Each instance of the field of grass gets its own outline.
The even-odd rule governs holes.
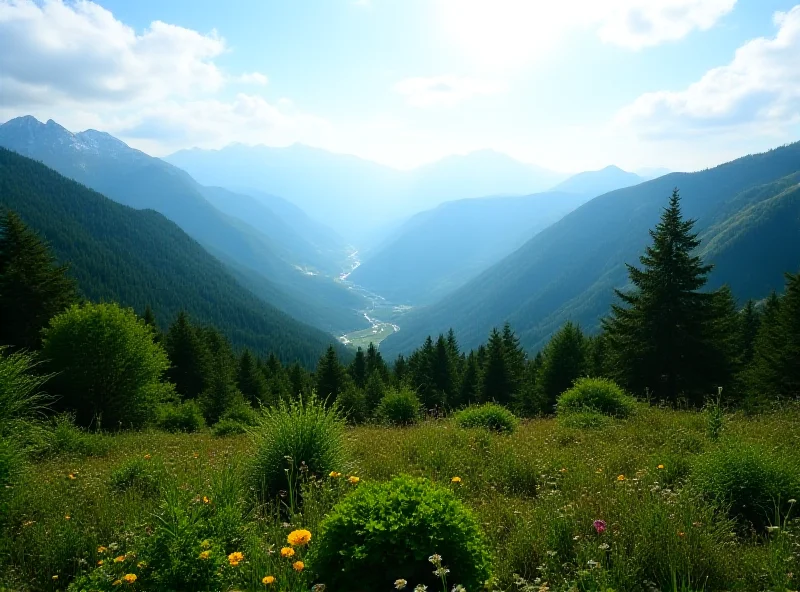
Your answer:
[[[371,342],[377,346],[384,340],[395,331],[391,323],[381,323],[376,326],[370,328],[352,332],[345,335],[343,342],[355,348],[360,347],[365,351]]]
[[[800,476],[800,409],[793,406],[753,418],[738,414],[725,417],[720,434],[709,433],[708,414],[640,407],[629,420],[610,420],[601,427],[583,428],[550,419],[524,421],[512,435],[460,428],[450,419],[431,421],[410,428],[354,427],[347,432],[348,466],[341,467],[342,478],[323,477],[307,485],[302,512],[287,519],[274,505],[259,506],[239,477],[253,453],[249,436],[216,438],[209,434],[177,435],[154,432],[82,436],[78,445],[28,465],[23,481],[5,495],[0,544],[0,588],[12,590],[57,590],[102,562],[119,563],[119,573],[141,574],[149,568],[136,562],[137,545],[168,522],[172,527],[208,516],[217,529],[228,529],[229,548],[210,550],[223,559],[218,568],[226,578],[225,589],[265,589],[264,576],[274,575],[279,590],[310,590],[315,581],[312,564],[300,573],[279,552],[290,529],[303,527],[316,536],[320,521],[336,502],[353,489],[401,474],[425,477],[454,492],[474,514],[482,528],[493,565],[492,590],[591,590],[604,591],[797,590],[800,586],[800,526],[791,517],[760,532],[727,516],[726,506],[703,497],[695,477],[706,459],[723,450],[749,448],[775,459],[785,472]],[[224,557],[238,550],[245,558],[233,567]],[[765,507],[758,509],[769,524],[774,510]],[[118,586],[132,591],[138,584],[122,581]],[[357,475],[359,483],[347,482],[348,475]],[[772,477],[764,473],[764,488]]]

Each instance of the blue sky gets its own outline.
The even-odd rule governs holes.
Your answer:
[[[0,0],[0,69],[0,121],[26,113],[57,120],[70,129],[102,128],[157,156],[190,146],[220,147],[232,142],[286,145],[297,141],[406,168],[451,154],[489,148],[560,171],[577,171],[615,164],[631,170],[650,166],[689,171],[800,139],[800,5],[797,0],[411,0],[191,0],[98,0],[94,2]]]

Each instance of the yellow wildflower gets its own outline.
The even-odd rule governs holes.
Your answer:
[[[128,573],[122,577],[122,580],[126,583],[130,584],[134,583],[137,579],[137,578],[136,574],[130,573]]]
[[[118,579],[113,582],[112,581],[112,586],[118,586],[122,584],[122,581]]]
[[[202,500],[204,504],[210,504],[211,500],[206,496],[203,496]]]
[[[97,563],[98,566],[102,566],[104,564],[104,560],[100,559],[102,560],[98,560]]]
[[[659,464],[657,467],[657,469],[662,470],[666,467],[662,464]]]
[[[211,551],[207,550],[205,550],[199,553],[199,559],[204,560],[210,559],[209,558],[211,554]]]
[[[451,482],[454,483],[461,483],[462,481],[461,477],[457,476],[455,476],[451,478]]]
[[[281,556],[285,558],[291,557],[295,555],[295,552],[293,548],[289,547],[283,547],[280,552]]]
[[[97,553],[105,553],[109,550],[104,546],[99,546],[97,549]]]
[[[294,570],[299,572],[303,570],[305,566],[303,562],[301,561],[295,561],[292,566]]]
[[[65,520],[70,520],[71,518],[72,517],[68,514],[67,513],[64,517]]]
[[[240,552],[234,552],[228,555],[228,560],[230,565],[236,567],[240,562],[244,560],[244,555]]]
[[[149,454],[145,454],[144,457],[145,460],[149,460],[151,459],[151,455],[148,453]]]
[[[269,576],[265,576],[262,580],[262,584],[267,585],[272,585],[276,582],[276,578],[274,576],[268,575]]]
[[[302,529],[293,531],[287,536],[287,540],[290,545],[295,546],[302,546],[308,544],[311,538],[311,532],[307,530]]]
[[[68,475],[68,479],[73,480],[77,479],[73,473],[69,473]]]
[[[52,580],[58,580],[59,576],[57,575],[53,575],[52,578]]]
[[[560,470],[561,473],[566,473],[567,471],[567,469],[562,467]]]
[[[329,473],[329,477],[334,478],[336,478],[341,477],[342,473],[334,471],[332,471]]]
[[[123,555],[121,555],[114,558],[114,562],[117,563],[123,562],[125,560],[125,556]]]
[[[617,476],[617,481],[625,481],[626,479],[627,478],[623,475],[625,474],[621,474]]]
[[[146,562],[142,561],[141,560],[138,564],[137,562],[137,566],[139,569],[143,569],[147,567],[147,566]]]
[[[352,484],[357,484],[360,480],[360,478],[356,476],[353,475],[348,478],[348,482]]]

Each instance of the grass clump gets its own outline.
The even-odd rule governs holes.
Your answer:
[[[402,388],[398,390],[391,390],[385,394],[381,400],[377,410],[378,415],[382,421],[390,425],[411,425],[419,421],[421,414],[421,404],[417,395],[413,390],[406,388]]]
[[[458,425],[464,428],[483,428],[491,431],[507,433],[511,433],[515,431],[518,425],[518,421],[514,414],[503,406],[493,403],[488,403],[478,406],[471,406],[456,413],[455,418]]]
[[[159,406],[156,413],[156,427],[165,431],[173,433],[178,432],[183,432],[190,433],[199,431],[204,427],[205,423],[201,409],[196,401],[189,400],[179,403],[166,403]]]
[[[566,428],[582,430],[585,429],[601,429],[607,426],[612,421],[608,416],[596,411],[586,410],[569,413],[563,413],[558,416],[558,424]]]
[[[258,423],[258,413],[249,405],[245,403],[240,403],[230,408],[212,428],[212,432],[214,436],[221,437],[236,435],[247,433],[249,429]]]
[[[276,407],[263,409],[257,425],[253,429],[253,456],[249,470],[249,483],[261,500],[271,499],[282,491],[287,492],[291,503],[297,498],[301,476],[321,476],[333,471],[343,471],[346,458],[344,445],[345,423],[343,416],[337,406],[328,407],[316,397],[290,402],[282,402]]]
[[[588,412],[618,418],[627,418],[632,414],[635,408],[635,400],[615,383],[609,379],[584,377],[575,381],[574,386],[561,394],[557,401],[556,409],[559,416],[574,413],[583,413]]]
[[[164,477],[163,467],[151,460],[148,454],[145,458],[138,458],[128,459],[112,471],[110,478],[110,485],[117,493],[132,489],[146,495],[151,495],[158,492]]]
[[[759,446],[737,443],[721,447],[700,457],[694,470],[693,482],[706,499],[723,509],[743,527],[751,526],[757,530],[762,530],[771,525],[780,525],[789,513],[795,500],[800,498],[800,474],[797,461],[790,456],[778,456]]]
[[[489,558],[483,536],[473,515],[450,490],[432,485],[428,480],[402,476],[385,483],[374,483],[363,485],[337,505],[322,523],[320,534],[309,555],[309,564],[325,585],[334,590],[353,589],[354,582],[358,582],[358,589],[371,590],[389,589],[401,578],[409,583],[409,589],[423,584],[431,588],[442,585],[442,579],[433,573],[439,566],[433,556],[437,555],[450,570],[447,581],[478,591],[490,576]]]

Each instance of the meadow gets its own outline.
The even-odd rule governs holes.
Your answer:
[[[300,458],[287,460],[287,477],[300,485],[265,501],[248,485],[247,468],[258,444],[247,434],[219,437],[207,431],[179,435],[156,431],[103,434],[83,432],[63,421],[54,428],[47,452],[28,462],[18,483],[4,493],[0,547],[0,588],[12,590],[86,589],[141,589],[153,567],[143,560],[143,540],[151,548],[164,538],[163,554],[171,559],[159,568],[186,584],[173,589],[205,589],[190,582],[214,581],[220,590],[323,590],[312,562],[303,561],[319,541],[321,523],[337,504],[361,488],[402,475],[420,477],[453,494],[478,523],[492,570],[486,590],[593,590],[604,591],[797,590],[800,585],[800,528],[794,499],[779,499],[780,493],[800,483],[800,407],[789,403],[755,416],[712,408],[701,411],[672,410],[639,403],[629,419],[565,417],[525,420],[511,433],[461,428],[453,418],[427,420],[410,427],[368,425],[345,428],[341,467],[328,473],[313,475]],[[310,531],[311,541],[287,547],[287,535],[299,529]],[[94,584],[76,587],[75,577],[95,573]],[[444,589],[457,589],[459,582],[443,576]],[[362,584],[355,578],[348,590],[359,591]],[[446,554],[440,562],[458,571]],[[211,523],[214,537],[201,534]],[[721,486],[730,496],[717,496]]]

